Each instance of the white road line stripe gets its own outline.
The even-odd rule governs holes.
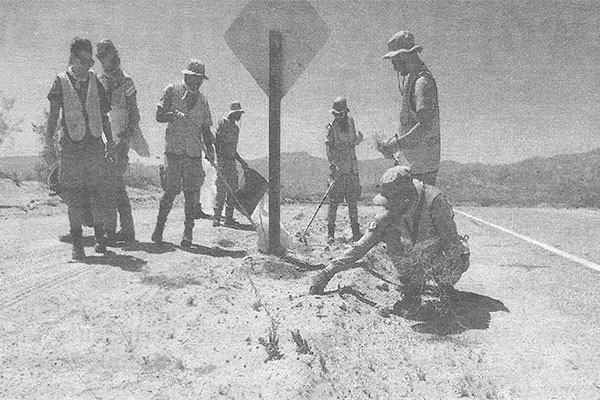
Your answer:
[[[455,212],[465,216],[481,223],[492,227],[502,231],[511,235],[549,251],[569,260],[580,264],[588,268],[600,271],[600,265],[571,254],[531,238],[523,235],[511,230],[466,213],[461,211],[455,210]]]

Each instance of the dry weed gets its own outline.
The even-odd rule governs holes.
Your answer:
[[[277,332],[277,327],[275,323],[271,323],[273,324],[269,327],[268,336],[266,339],[262,337],[258,338],[259,343],[264,347],[266,352],[267,352],[268,356],[264,361],[265,363],[272,360],[278,360],[284,357],[279,346],[279,338]]]
[[[291,331],[292,338],[293,340],[296,344],[296,350],[298,354],[313,354],[313,353],[308,343],[301,335],[298,329]]]

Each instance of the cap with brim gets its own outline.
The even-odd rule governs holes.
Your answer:
[[[382,57],[385,59],[393,58],[397,55],[402,54],[409,54],[415,52],[421,52],[423,49],[423,47],[414,44],[414,36],[411,32],[405,31],[399,31],[391,37],[388,41],[388,52]]]
[[[374,204],[382,206],[388,204],[390,199],[402,200],[413,198],[416,191],[411,175],[410,177],[410,169],[406,166],[396,166],[385,171],[380,180],[379,193],[373,199]]]

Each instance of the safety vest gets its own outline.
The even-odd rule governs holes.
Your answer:
[[[82,103],[77,93],[66,72],[59,74],[63,95],[63,110],[69,136],[73,141],[77,142],[82,141],[88,128],[93,137],[98,138],[102,136],[103,129],[96,75],[91,69],[88,74],[88,87],[85,104]]]
[[[352,117],[348,117],[348,131],[343,131],[339,123],[335,121],[328,125],[327,139],[327,143],[330,147],[332,160],[337,166],[341,174],[347,174],[351,173],[358,174],[358,163],[355,150],[356,145],[360,143],[361,139],[357,134],[354,121]]]
[[[409,163],[413,174],[417,174],[438,171],[440,162],[440,137],[439,110],[437,94],[437,86],[434,93],[435,97],[432,102],[435,108],[433,116],[430,122],[421,125],[417,134],[413,137],[402,141],[402,152],[404,156]],[[402,102],[400,116],[400,135],[404,134],[416,125],[417,121],[417,112],[415,108],[414,95],[416,81],[420,78],[431,80],[434,86],[436,85],[434,78],[429,71],[424,70],[417,73],[411,74],[403,91]]]

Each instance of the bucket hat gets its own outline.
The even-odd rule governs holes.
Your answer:
[[[339,114],[345,112],[350,112],[349,108],[347,106],[347,100],[343,97],[337,97],[334,102],[332,109],[329,111],[333,114]]]
[[[182,70],[183,74],[200,76],[206,80],[208,80],[208,78],[205,74],[205,64],[202,62],[198,60],[193,59],[189,61],[189,62],[186,70]]]
[[[414,40],[414,36],[411,32],[407,31],[399,31],[392,36],[387,42],[388,46],[388,52],[383,57],[384,59],[388,59],[393,57],[399,54],[406,54],[414,52],[421,52],[424,47],[415,45]]]
[[[241,103],[237,101],[233,101],[230,106],[230,110],[228,114],[228,117],[233,114],[236,113],[242,113],[246,112],[242,109]]]

